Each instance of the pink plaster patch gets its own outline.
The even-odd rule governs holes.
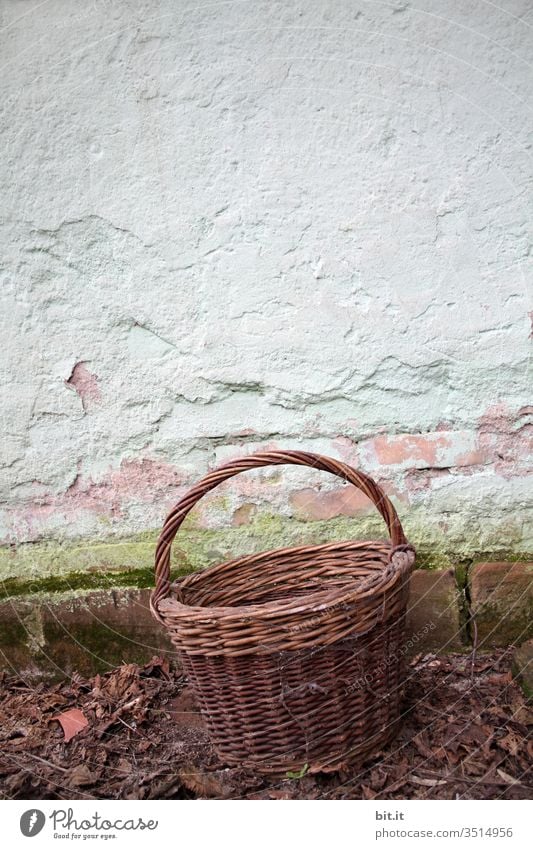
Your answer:
[[[237,527],[249,524],[252,520],[257,511],[256,505],[252,503],[245,503],[235,510],[232,519],[232,525]]]
[[[111,471],[101,482],[94,482],[89,478],[78,476],[62,498],[84,508],[93,509],[97,512],[109,512],[114,515],[120,515],[122,505],[129,502],[146,502],[164,494],[168,497],[168,491],[179,487],[182,481],[180,474],[174,467],[156,460],[145,458],[141,460],[123,460],[119,468]]]
[[[96,375],[88,370],[85,362],[77,362],[69,378],[65,383],[76,391],[82,402],[83,409],[85,410],[92,405],[100,402],[101,398],[101,392],[98,383],[98,379]]]
[[[96,482],[79,474],[71,486],[61,495],[44,494],[37,500],[13,512],[13,525],[16,535],[26,539],[34,539],[39,536],[39,530],[49,517],[61,516],[66,523],[75,523],[83,513],[91,513],[98,516],[120,518],[129,504],[157,502],[164,512],[184,494],[185,479],[175,467],[150,458],[138,460],[124,460],[118,469],[110,470],[101,481]]]
[[[400,501],[405,503],[409,502],[408,494],[406,490],[390,480],[377,479],[375,475],[374,478],[384,492],[393,502]]]
[[[426,435],[413,435],[405,434],[396,436],[378,436],[373,441],[373,446],[378,462],[383,465],[398,465],[411,460],[422,460],[429,466],[435,465],[437,461],[437,453],[439,449],[443,449],[449,446],[449,440],[446,436],[430,434]]]
[[[425,492],[428,492],[432,490],[434,482],[440,479],[449,477],[451,474],[450,470],[446,468],[440,468],[438,469],[411,469],[406,472],[404,478],[407,493],[412,496]]]
[[[339,436],[333,440],[333,445],[343,462],[344,462],[357,468],[359,461],[358,449],[357,444],[347,437]]]
[[[291,504],[298,517],[311,520],[323,520],[342,515],[349,516],[355,516],[373,509],[372,503],[363,493],[352,486],[347,486],[331,491],[323,492],[308,488],[293,492],[290,499]]]
[[[533,424],[530,419],[533,414],[533,407],[523,407],[513,414],[502,402],[489,407],[479,421],[478,428],[478,444],[497,473],[506,478],[529,473],[533,446]]]

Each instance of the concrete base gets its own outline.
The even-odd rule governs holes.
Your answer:
[[[174,651],[166,632],[153,618],[149,609],[149,589],[114,589],[82,594],[69,593],[37,594],[31,597],[14,598],[0,606],[0,666],[24,676],[59,678],[67,677],[76,671],[84,675],[105,671],[123,662],[146,662],[153,654],[166,653],[172,657]],[[454,579],[450,570],[432,572],[416,571],[412,580],[411,602],[406,633],[407,650],[410,656],[425,651],[461,649],[458,605]]]

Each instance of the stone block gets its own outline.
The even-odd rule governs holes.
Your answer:
[[[415,570],[411,578],[406,630],[406,645],[410,656],[427,651],[446,652],[464,649],[460,617],[460,595],[456,585],[455,576],[452,569],[444,570]]]
[[[533,562],[479,562],[472,567],[469,573],[471,608],[477,627],[478,644],[481,648],[519,644],[533,635]]]
[[[11,672],[30,677],[44,677],[59,679],[70,676],[74,671],[87,676],[106,671],[123,662],[146,663],[153,655],[162,654],[172,657],[175,653],[164,627],[156,622],[149,611],[149,590],[114,589],[68,597],[38,597],[14,599],[0,606],[0,665]]]

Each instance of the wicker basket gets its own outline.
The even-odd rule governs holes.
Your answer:
[[[193,487],[168,515],[157,545],[155,571],[156,585],[151,597],[152,614],[167,627],[206,721],[212,743],[225,764],[241,764],[264,773],[290,770],[331,771],[362,761],[397,732],[404,673],[404,623],[409,581],[415,558],[414,549],[408,545],[394,507],[373,479],[332,458],[299,451],[275,451],[248,456],[217,468]],[[170,548],[176,533],[188,513],[201,498],[220,483],[245,470],[279,464],[296,464],[330,472],[356,486],[371,499],[388,525],[391,541],[348,541],[281,549],[237,558],[170,583]]]

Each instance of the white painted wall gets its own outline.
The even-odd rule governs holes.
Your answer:
[[[0,0],[1,122],[2,468],[2,538],[11,541],[129,533],[157,525],[168,503],[214,462],[242,452],[243,430],[255,447],[293,445],[348,457],[382,478],[402,502],[404,514],[415,508],[442,525],[443,510],[466,532],[486,521],[517,547],[526,546],[528,355],[530,328],[526,288],[530,259],[531,113],[533,18],[529,0],[415,0],[295,0],[252,2]],[[231,510],[250,496],[235,488]]]

